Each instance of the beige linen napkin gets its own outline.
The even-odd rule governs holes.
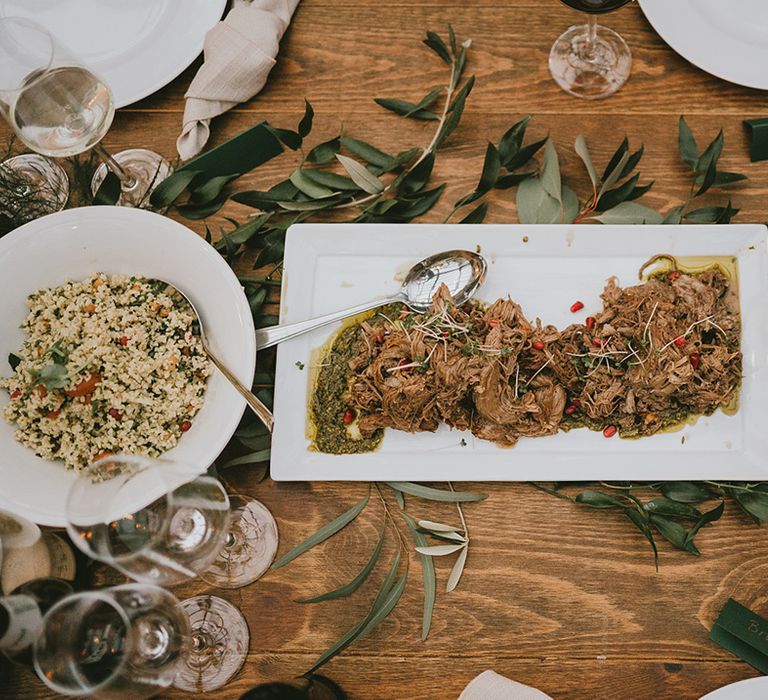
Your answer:
[[[183,119],[183,129],[177,141],[177,150],[182,160],[188,160],[200,152],[209,138],[211,120],[237,104],[248,100],[262,89],[275,62],[280,41],[300,0],[235,0],[235,4],[226,17],[207,33],[204,44],[204,62],[198,71],[185,95],[186,103]]]
[[[486,670],[470,682],[463,691],[458,700],[553,700],[550,696],[532,687],[510,680],[491,670]]]

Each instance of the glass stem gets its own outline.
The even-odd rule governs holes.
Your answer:
[[[104,162],[106,165],[120,180],[123,190],[129,190],[135,187],[137,183],[135,179],[129,175],[125,169],[114,159],[101,143],[98,143],[92,148]]]
[[[591,57],[593,55],[597,37],[597,30],[598,26],[597,21],[597,16],[594,14],[588,14],[587,31],[587,37],[585,49],[587,57]]]

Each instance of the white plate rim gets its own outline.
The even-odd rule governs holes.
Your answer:
[[[742,335],[742,350],[749,355],[749,380],[742,389],[743,407],[751,400],[756,408],[728,417],[718,411],[713,417],[700,419],[701,433],[690,432],[684,445],[676,432],[637,441],[618,440],[606,441],[599,433],[563,446],[553,441],[591,434],[586,431],[526,441],[511,450],[489,449],[483,441],[475,448],[471,434],[445,430],[442,440],[412,447],[399,441],[375,452],[362,455],[327,455],[310,451],[305,433],[310,372],[297,371],[297,365],[310,366],[312,350],[323,344],[335,329],[331,326],[278,345],[275,406],[275,430],[272,443],[271,476],[275,481],[314,480],[525,481],[716,479],[766,477],[760,456],[768,449],[768,437],[761,428],[747,431],[768,414],[768,395],[764,399],[757,390],[768,378],[768,307],[754,302],[768,297],[768,227],[756,224],[729,225],[643,226],[641,237],[637,226],[563,225],[395,225],[348,224],[341,230],[335,224],[301,224],[288,229],[280,317],[286,323],[329,310],[324,300],[345,278],[329,280],[325,288],[314,286],[318,261],[324,258],[373,255],[372,250],[392,260],[394,248],[402,260],[402,246],[414,246],[404,258],[413,262],[440,249],[471,247],[481,240],[490,262],[488,285],[494,272],[493,255],[529,255],[586,258],[618,257],[642,256],[642,261],[654,254],[740,254],[740,288],[742,311],[749,300],[750,316]],[[597,467],[574,460],[573,453],[611,455]],[[672,241],[668,250],[654,249],[654,235]],[[584,254],[591,244],[602,246],[600,255]],[[432,433],[407,436],[411,440],[432,439]],[[459,437],[465,437],[471,449],[458,447]],[[351,305],[368,299],[345,296]],[[373,276],[385,278],[383,270],[368,271]],[[717,439],[717,451],[705,443]],[[388,270],[389,290],[395,284]],[[654,458],[660,453],[667,457],[667,461]]]
[[[148,52],[133,55],[127,50],[125,58],[130,66],[135,64],[137,77],[130,86],[123,86],[110,70],[97,63],[84,62],[96,75],[104,80],[111,89],[116,108],[126,107],[158,91],[178,77],[202,52],[206,34],[222,17],[228,0],[183,0],[184,6],[171,4],[172,14],[171,19],[177,20],[159,25],[153,35],[153,41]],[[180,38],[192,33],[194,40],[184,45],[183,51],[176,46],[172,52],[168,50],[167,43],[174,30]],[[31,9],[22,15],[39,22],[43,19]],[[9,0],[0,0],[0,16],[5,16],[5,7],[10,5]],[[88,1],[81,0],[83,14],[88,13]],[[131,2],[123,4],[123,8],[131,8]],[[121,70],[125,70],[125,61],[121,61]],[[48,26],[48,30],[55,34],[55,28]],[[179,0],[170,0],[173,4]],[[75,52],[77,47],[71,47]]]
[[[768,59],[768,48],[758,55],[747,45],[733,40],[723,32],[712,31],[715,27],[702,19],[699,13],[701,9],[693,0],[637,0],[647,20],[667,45],[693,65],[717,78],[746,87],[762,90],[768,90],[768,73],[759,69]],[[678,32],[680,16],[685,16],[686,20],[692,24],[685,32]],[[723,62],[722,56],[736,57],[737,61]],[[712,50],[712,46],[718,46],[718,50]]]
[[[768,677],[763,676],[759,676],[738,681],[722,687],[708,693],[700,698],[700,700],[756,700],[764,698],[768,693]],[[762,695],[756,695],[752,692],[757,689],[762,691]]]

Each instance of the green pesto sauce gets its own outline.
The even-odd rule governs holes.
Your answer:
[[[384,429],[379,429],[369,438],[363,438],[357,429],[356,420],[349,425],[344,424],[344,413],[350,406],[350,382],[353,376],[348,363],[359,354],[360,346],[359,325],[377,313],[396,319],[402,306],[396,303],[373,312],[357,316],[349,321],[330,341],[313,353],[318,360],[314,364],[319,367],[311,394],[308,431],[314,451],[333,454],[356,454],[374,451],[379,447],[384,435]]]

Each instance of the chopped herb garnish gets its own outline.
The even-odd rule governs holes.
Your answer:
[[[14,372],[21,362],[21,359],[13,353],[8,354],[8,360],[10,367]]]
[[[295,364],[295,365],[299,370],[303,370],[305,368],[305,364],[304,363],[300,361],[296,361]]]

